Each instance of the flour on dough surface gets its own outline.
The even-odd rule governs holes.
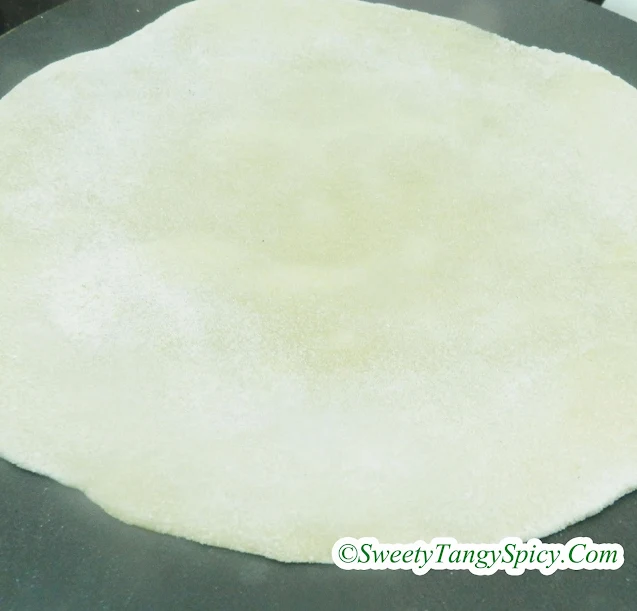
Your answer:
[[[111,514],[129,523],[207,543],[290,561],[330,562],[331,545],[342,536],[373,536],[387,543],[452,536],[462,542],[495,542],[506,536],[543,536],[596,512],[637,486],[637,113],[637,90],[600,68],[568,56],[527,48],[453,20],[350,0],[200,0],[178,8],[112,47],[59,61],[27,79],[0,101],[0,421],[0,456],[81,490]]]

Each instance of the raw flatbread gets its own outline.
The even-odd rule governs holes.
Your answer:
[[[154,530],[287,561],[329,562],[331,545],[342,536],[373,536],[390,543],[452,535],[462,542],[494,542],[505,536],[543,536],[596,512],[637,485],[637,91],[599,67],[565,55],[524,47],[456,21],[351,0],[201,0],[176,9],[140,32],[106,49],[67,58],[30,77],[0,102],[0,416],[0,453],[15,463],[81,490],[115,517]]]

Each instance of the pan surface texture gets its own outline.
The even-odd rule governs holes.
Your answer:
[[[395,609],[401,611],[487,609],[493,610],[528,609],[634,610],[637,599],[637,492],[631,493],[597,515],[543,540],[547,543],[565,543],[575,537],[589,537],[597,543],[620,543],[624,548],[624,565],[616,571],[558,571],[548,578],[533,570],[515,578],[502,573],[480,578],[465,571],[433,571],[421,577],[406,571],[346,571],[327,565],[287,565],[261,557],[210,547],[128,526],[110,517],[80,493],[40,476],[23,471],[0,459],[0,611],[159,611],[262,610]],[[460,19],[519,42],[571,54],[602,66],[637,88],[637,24],[581,0],[386,0],[395,5]],[[103,47],[129,35],[183,2],[179,0],[72,0],[0,37],[0,97],[29,75],[51,63],[75,53]]]

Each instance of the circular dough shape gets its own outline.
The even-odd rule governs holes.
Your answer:
[[[136,34],[108,48],[64,59],[26,80],[0,101],[0,417],[0,453],[9,460],[83,491],[108,512],[129,523],[211,544],[290,561],[329,562],[332,544],[342,536],[373,536],[388,543],[451,536],[462,542],[495,542],[506,536],[543,536],[594,513],[637,486],[637,90],[600,68],[566,55],[522,46],[453,20],[349,0],[199,1],[176,9]]]

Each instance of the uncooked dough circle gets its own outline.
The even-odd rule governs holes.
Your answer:
[[[54,63],[18,86],[0,102],[0,453],[11,461],[82,490],[111,514],[130,523],[212,544],[290,561],[330,562],[331,545],[342,536],[372,536],[389,543],[452,536],[463,542],[495,542],[506,536],[543,536],[599,510],[637,486],[637,91],[602,69],[568,56],[527,48],[450,19],[347,0],[204,0],[183,6],[114,46]]]

